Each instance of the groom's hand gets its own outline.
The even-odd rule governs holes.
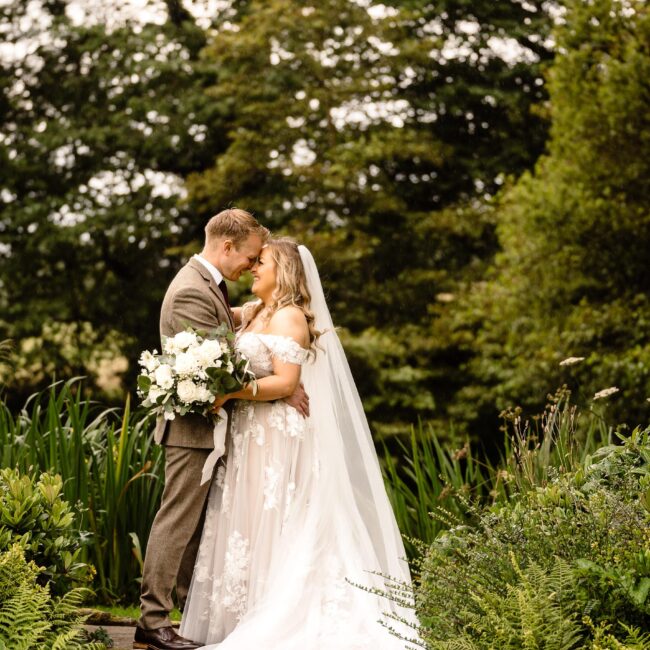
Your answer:
[[[292,395],[286,398],[285,397],[285,402],[294,408],[304,417],[308,417],[310,413],[309,410],[309,397],[305,391],[301,382],[296,388]]]

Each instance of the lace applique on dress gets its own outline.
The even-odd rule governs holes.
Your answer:
[[[259,376],[266,376],[272,373],[272,356],[284,362],[301,365],[308,359],[309,351],[303,348],[293,339],[287,336],[253,332],[243,332],[238,336],[237,347],[250,360],[253,371]]]
[[[278,468],[271,465],[265,467],[264,487],[263,491],[264,495],[264,510],[276,509],[278,505],[278,491],[280,487],[280,481],[282,474],[282,467]]]
[[[228,539],[222,580],[223,592],[221,603],[226,610],[236,615],[238,619],[245,613],[247,597],[247,576],[249,565],[249,541],[242,536],[239,532],[235,530]]]
[[[323,612],[326,618],[331,622],[332,626],[336,626],[336,622],[345,617],[347,608],[346,606],[349,600],[349,586],[346,582],[345,577],[340,561],[334,555],[327,558],[325,569],[326,577],[323,592]]]
[[[261,339],[271,352],[273,356],[286,363],[291,363],[301,365],[306,361],[309,351],[300,346],[295,340],[289,337],[270,334],[259,334]]]
[[[256,417],[254,404],[250,402],[243,402],[243,408],[242,412],[245,417],[246,424],[243,429],[243,439],[251,438],[260,446],[264,445],[265,435],[265,429],[263,425]]]
[[[269,427],[285,436],[294,437],[299,439],[303,439],[306,426],[306,420],[298,411],[293,408],[288,409],[284,402],[278,401],[273,404],[271,408],[271,412],[268,419]]]

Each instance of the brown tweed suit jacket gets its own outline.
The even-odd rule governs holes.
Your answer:
[[[169,285],[162,304],[160,322],[160,336],[172,336],[190,326],[201,329],[210,330],[217,328],[221,323],[225,323],[234,331],[234,322],[232,313],[225,301],[224,296],[209,271],[200,262],[193,258],[181,269]],[[213,424],[208,419],[196,414],[190,414],[182,417],[178,416],[173,421],[167,421],[160,417],[157,422],[154,439],[158,443],[172,446],[209,449],[213,448]]]

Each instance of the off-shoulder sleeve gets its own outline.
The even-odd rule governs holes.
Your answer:
[[[309,354],[309,351],[300,346],[295,340],[286,336],[273,335],[269,334],[261,337],[264,343],[274,357],[285,363],[291,363],[301,365],[305,362]]]

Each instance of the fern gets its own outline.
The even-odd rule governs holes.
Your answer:
[[[50,596],[47,589],[37,584],[36,580],[40,571],[36,565],[25,562],[23,552],[17,545],[0,556],[0,581],[2,597],[0,604],[0,638],[9,649],[16,650],[30,650],[49,628],[49,624],[46,618]]]
[[[650,650],[650,634],[632,626],[624,625],[621,626],[625,632],[625,636],[624,641],[616,637],[619,636],[611,632],[613,626],[610,624],[602,623],[596,627],[588,616],[585,620],[587,625],[593,633],[593,640],[589,648],[591,650]]]
[[[472,596],[473,611],[462,612],[465,623],[464,629],[457,637],[435,644],[434,648],[441,650],[487,650],[491,648],[502,650],[573,650],[582,646],[582,628],[568,605],[572,595],[572,571],[568,563],[558,558],[550,572],[533,563],[523,571],[511,555],[511,561],[518,579],[516,583],[505,586],[505,592],[497,585],[481,585]]]
[[[84,648],[88,650],[101,650],[106,647],[101,643],[86,643],[83,628],[85,617],[77,615],[78,609],[88,594],[88,590],[74,589],[61,598],[53,600],[48,586],[39,585],[37,581],[42,569],[32,562],[27,562],[22,548],[17,544],[0,554],[0,650],[67,650],[77,648]]]
[[[650,632],[644,632],[639,629],[624,625],[623,626],[627,633],[626,644],[631,650],[650,650]]]
[[[104,644],[88,643],[82,627],[87,617],[78,614],[79,609],[91,593],[89,590],[78,588],[69,592],[59,599],[53,602],[51,613],[51,630],[44,636],[44,643],[39,647],[50,650],[67,650],[75,648],[83,648],[91,650],[100,650]]]

